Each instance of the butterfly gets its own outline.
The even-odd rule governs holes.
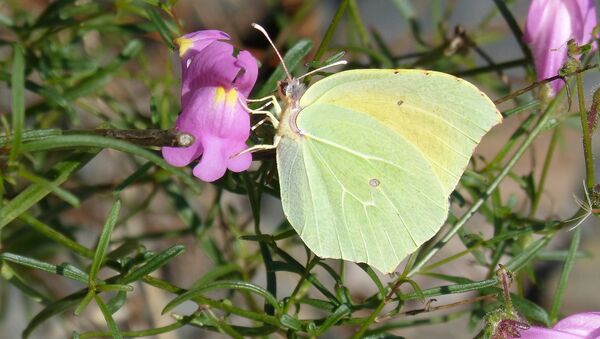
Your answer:
[[[306,245],[319,257],[366,263],[384,273],[390,273],[411,253],[437,233],[448,217],[449,199],[479,142],[491,128],[502,121],[501,115],[491,100],[475,86],[464,80],[441,72],[411,69],[357,69],[339,72],[320,80],[306,89],[302,83],[289,75],[284,88],[284,107],[276,124],[275,149],[282,205],[285,216]]]

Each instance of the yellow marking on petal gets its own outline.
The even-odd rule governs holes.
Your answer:
[[[232,89],[228,92],[227,92],[225,100],[227,105],[234,106],[237,102],[238,95],[238,91],[236,89]]]
[[[214,98],[215,104],[219,104],[226,100],[226,92],[224,88],[222,87],[217,87],[215,92],[215,96]]]
[[[175,39],[175,43],[178,45],[179,49],[179,54],[181,58],[193,45],[193,41],[190,39],[182,37],[178,37],[180,38]]]

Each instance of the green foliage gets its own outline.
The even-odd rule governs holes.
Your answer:
[[[396,48],[362,20],[361,0],[342,0],[321,37],[313,41],[296,36],[295,28],[322,2],[306,1],[293,13],[269,0],[264,7],[282,34],[273,39],[284,47],[285,63],[295,75],[347,57],[350,68],[409,68],[417,66],[448,72],[478,83],[502,107],[509,137],[498,136],[500,148],[487,158],[476,154],[451,199],[451,213],[441,232],[406,260],[395,275],[383,276],[366,265],[324,260],[311,254],[285,219],[274,229],[266,229],[266,202],[279,198],[279,183],[272,155],[259,153],[260,165],[242,174],[229,174],[210,186],[194,179],[189,168],[172,168],[160,157],[159,148],[170,134],[155,134],[171,127],[180,110],[173,38],[185,33],[175,10],[185,1],[134,0],[96,1],[57,0],[38,12],[21,6],[17,0],[0,4],[0,94],[11,93],[0,99],[0,324],[4,326],[11,311],[7,295],[17,293],[29,311],[22,337],[34,337],[50,320],[72,318],[62,323],[66,334],[76,338],[153,336],[187,327],[222,333],[230,337],[271,336],[295,338],[326,336],[381,338],[399,338],[404,328],[449,322],[464,317],[471,319],[473,334],[481,328],[485,313],[493,324],[519,317],[548,326],[557,320],[574,263],[588,255],[580,251],[581,227],[571,233],[564,232],[597,212],[598,189],[595,185],[590,136],[596,126],[597,94],[589,111],[584,102],[583,74],[596,70],[590,62],[598,57],[589,51],[561,75],[575,82],[577,92],[562,91],[553,99],[538,98],[536,85],[511,93],[503,71],[514,67],[533,82],[531,54],[522,40],[518,21],[513,17],[511,1],[495,0],[490,13],[470,23],[472,30],[449,37],[442,27],[454,13],[453,2],[428,1],[433,24],[419,17],[416,1],[393,0],[389,3],[411,35],[414,53],[399,55]],[[579,119],[583,127],[587,197],[572,218],[539,217],[537,210],[549,184],[548,173],[564,131]],[[524,291],[528,282],[539,283],[535,268],[547,261],[557,262],[562,269],[552,302],[544,306],[527,299]],[[514,36],[521,58],[497,62],[479,47],[498,39],[489,32],[491,19],[498,18]],[[143,318],[153,318],[169,312],[172,319],[165,325],[148,324],[148,328],[134,329],[118,312],[132,306],[150,289],[167,297],[162,305],[143,304]],[[517,172],[514,168],[540,135],[550,131],[553,136],[541,167]],[[284,76],[281,66],[271,70],[264,59],[252,99],[271,94]],[[516,276],[511,309],[498,295],[497,264],[502,264]],[[105,164],[120,173],[104,184],[84,178],[86,169]],[[468,262],[488,273],[476,280],[445,269],[456,262]],[[257,144],[272,141],[274,129],[267,124],[257,129],[250,140]],[[435,309],[449,295],[461,296],[466,307],[449,304],[442,316]],[[98,310],[103,329],[97,330],[81,319]],[[546,249],[552,240],[566,235],[571,244],[559,250]],[[502,185],[514,182],[524,198],[520,201]],[[452,50],[452,42],[467,41],[463,48]],[[441,256],[451,241],[460,245]],[[416,309],[412,301],[424,302],[426,307]],[[478,215],[476,228],[467,226]],[[131,231],[142,221],[143,231]],[[567,104],[577,95],[573,109]],[[195,305],[192,311],[181,304]]]

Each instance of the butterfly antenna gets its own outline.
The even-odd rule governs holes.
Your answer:
[[[291,75],[287,68],[281,55],[273,42],[264,28],[258,24],[252,22],[251,26],[256,29],[260,31],[266,38],[273,48],[274,50],[281,62],[282,67],[284,70],[286,74],[288,80],[291,81],[292,79]]]
[[[348,64],[346,60],[341,60],[327,65],[326,65],[311,71],[297,78],[297,80],[299,80],[305,77],[321,71],[328,68],[336,66]]]

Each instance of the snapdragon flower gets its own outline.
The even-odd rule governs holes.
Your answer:
[[[176,121],[175,128],[179,131],[191,134],[195,137],[195,142],[190,147],[162,147],[163,158],[170,164],[179,167],[185,166],[200,157],[200,161],[192,173],[201,180],[210,182],[221,178],[227,169],[236,172],[247,171],[253,158],[250,153],[237,154],[247,148],[246,143],[250,133],[250,118],[245,105],[248,96],[257,79],[258,66],[256,61],[249,52],[236,50],[230,43],[228,35],[220,31],[208,30],[188,34],[176,40],[179,47],[182,64],[182,89],[181,98],[182,112]]]
[[[572,38],[580,45],[589,43],[592,37],[592,33],[597,21],[594,0],[532,0],[528,12],[523,40],[530,45],[533,55],[538,80],[556,76],[567,59],[567,42]],[[556,80],[549,83],[554,95],[563,87],[564,81]]]

